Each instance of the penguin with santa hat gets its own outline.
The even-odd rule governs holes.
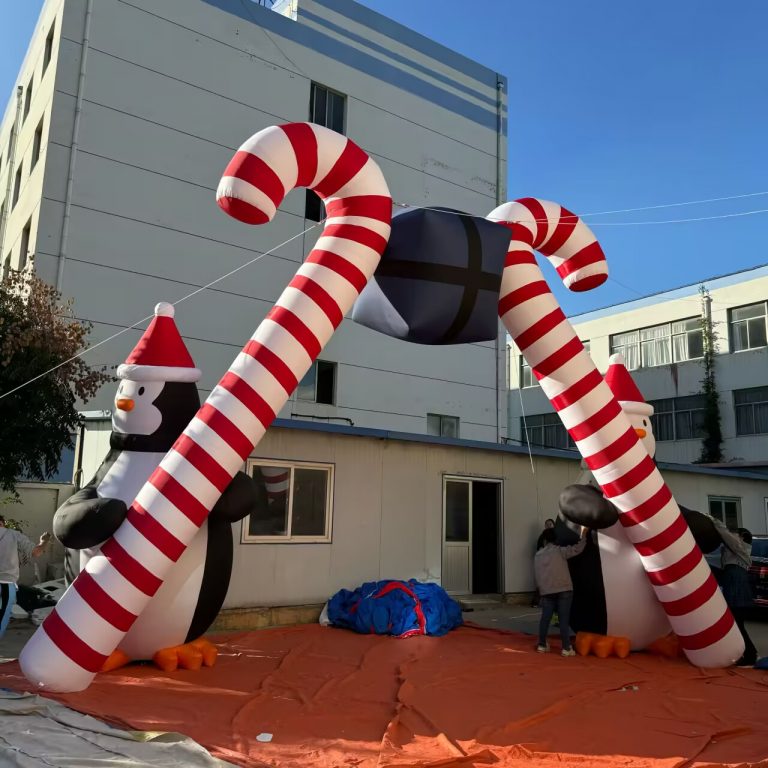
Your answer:
[[[79,563],[72,570],[81,570],[123,522],[139,491],[200,408],[200,401],[196,385],[200,375],[175,325],[173,305],[160,302],[155,308],[155,317],[123,365],[116,370],[120,383],[116,392],[109,451],[92,480],[64,503],[54,515],[53,532]],[[106,662],[104,669],[112,669],[134,660],[153,660],[164,669],[198,668],[202,662],[209,666],[215,661],[215,647],[200,638],[216,618],[227,592],[232,568],[233,546],[231,524],[246,516],[263,501],[258,487],[245,473],[237,473],[201,527],[140,616],[135,621],[118,648]]]
[[[670,623],[654,592],[637,552],[625,533],[616,508],[602,492],[587,468],[578,483],[567,487],[562,491],[559,502],[561,516],[556,525],[559,545],[574,542],[580,526],[591,530],[584,553],[568,560],[572,578],[574,595],[570,626],[578,633],[587,633],[587,651],[590,645],[600,647],[602,638],[626,638],[630,645],[622,651],[643,649],[672,633]],[[645,400],[626,368],[622,356],[617,354],[611,357],[605,380],[649,455],[654,458],[656,444],[651,422],[654,409]],[[710,519],[701,513],[681,507],[681,511],[697,543],[704,552],[714,551],[721,542]],[[607,650],[613,649],[609,641],[601,644]]]

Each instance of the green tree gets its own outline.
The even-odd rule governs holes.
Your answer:
[[[703,365],[704,373],[701,392],[705,397],[705,409],[703,425],[704,435],[702,439],[702,448],[700,456],[696,463],[717,463],[723,460],[722,444],[721,417],[715,374],[715,356],[717,352],[718,337],[711,320],[709,292],[701,285],[699,290],[702,300]]]
[[[72,447],[72,434],[80,424],[76,401],[86,402],[110,376],[103,370],[92,369],[82,358],[71,359],[85,348],[92,325],[74,319],[71,301],[63,302],[60,292],[38,278],[31,269],[19,272],[10,270],[0,286],[0,489],[15,495],[18,478],[46,480],[56,472],[63,449]]]

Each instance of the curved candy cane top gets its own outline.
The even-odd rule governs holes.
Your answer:
[[[574,290],[586,290],[603,282],[608,274],[604,256],[591,231],[576,217],[556,204],[529,198],[500,206],[487,217],[510,228],[513,234],[504,267],[499,305],[500,316],[606,496],[616,505],[627,536],[634,546],[651,583],[690,662],[703,666],[714,667],[731,665],[743,652],[743,641],[722,596],[670,492],[622,409],[584,348],[547,285],[533,255],[534,247],[549,257],[567,286]]]
[[[512,244],[517,243],[517,248],[536,250],[549,258],[567,288],[573,291],[587,291],[600,285],[607,279],[608,269],[604,254],[593,233],[579,217],[557,203],[530,198],[526,198],[506,203],[494,210],[488,218],[508,227],[512,232]],[[510,245],[510,254],[515,253]]]
[[[72,691],[85,689],[156,593],[239,468],[257,444],[374,272],[389,238],[392,204],[387,185],[376,163],[349,139],[325,128],[305,123],[266,128],[247,141],[234,157],[220,183],[217,197],[220,206],[233,217],[255,225],[271,220],[286,193],[295,186],[309,186],[325,199],[329,218],[316,245],[246,345],[137,496],[120,528],[90,561],[22,651],[19,662],[28,680],[47,690]]]

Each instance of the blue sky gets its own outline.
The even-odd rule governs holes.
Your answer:
[[[362,0],[364,4],[504,74],[509,79],[509,197],[536,196],[554,200],[581,214],[767,191],[768,59],[764,30],[768,29],[768,4],[762,0],[742,0],[727,7],[716,0],[682,0],[635,3],[604,0],[528,2],[497,0],[470,3],[465,0]],[[768,213],[718,220],[658,225],[627,223],[719,215],[768,208],[767,195],[715,203],[589,218],[607,255],[612,276],[606,285],[588,294],[571,295],[557,288],[553,271],[546,272],[567,312],[581,312],[768,262]],[[10,94],[42,1],[26,0],[10,4],[11,23],[0,25],[0,94]]]

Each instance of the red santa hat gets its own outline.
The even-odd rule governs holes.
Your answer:
[[[135,381],[192,382],[198,381],[202,373],[196,367],[179,333],[174,320],[175,311],[173,305],[162,301],[156,305],[154,312],[155,316],[144,334],[126,360],[117,370],[117,378]]]
[[[651,416],[654,412],[653,407],[646,402],[642,394],[624,365],[624,360],[622,354],[613,354],[609,361],[609,367],[605,375],[605,380],[623,410],[628,413],[646,416]]]

